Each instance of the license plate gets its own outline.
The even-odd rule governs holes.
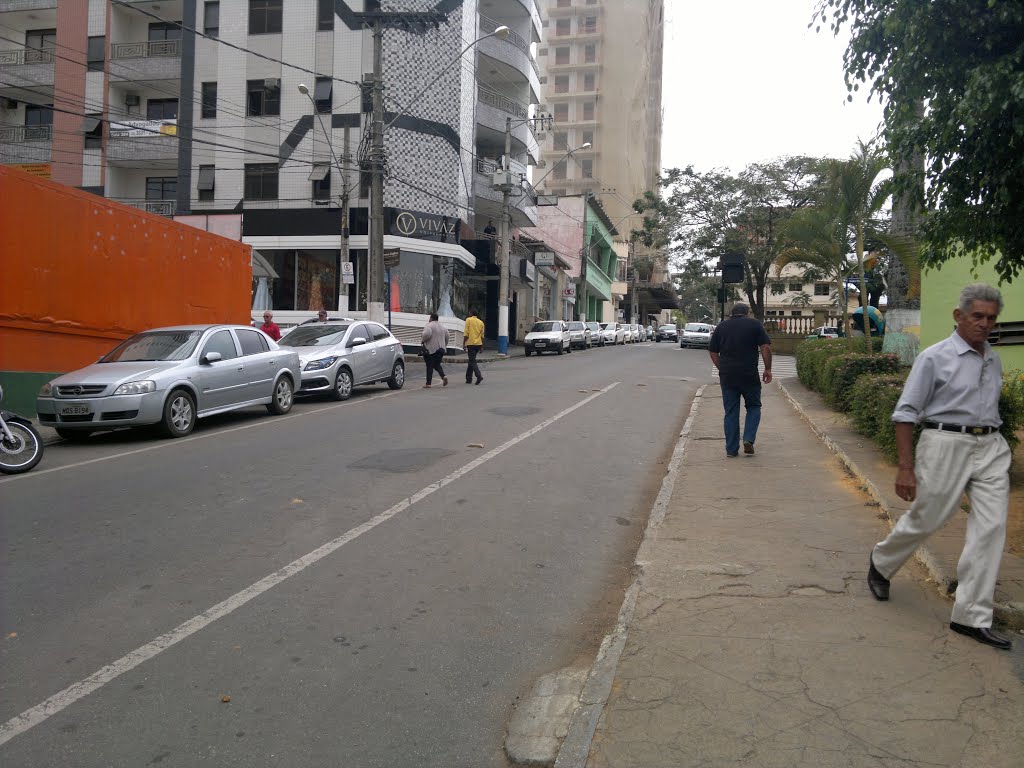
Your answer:
[[[541,347],[546,346],[547,344],[547,342],[542,341],[538,341],[537,343],[536,341],[536,346]]]
[[[64,404],[60,406],[60,414],[69,416],[86,415],[91,413],[89,406],[84,404]]]

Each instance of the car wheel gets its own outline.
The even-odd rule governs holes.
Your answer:
[[[196,418],[196,409],[194,397],[187,391],[183,389],[178,389],[171,392],[164,405],[162,424],[163,430],[169,437],[176,438],[187,436],[193,431]]]
[[[350,398],[353,390],[353,381],[351,372],[346,367],[340,367],[336,376],[335,386],[331,392],[331,398],[337,401],[344,401]]]
[[[557,354],[561,356],[564,352],[564,345],[560,344],[559,349],[558,347]]]
[[[81,442],[88,438],[92,434],[91,430],[74,430],[58,427],[56,430],[57,435],[68,442]]]
[[[524,354],[525,352],[525,357],[529,357],[531,355],[531,351],[529,348],[525,348]]]
[[[291,380],[288,376],[281,376],[275,383],[271,402],[266,406],[268,411],[272,414],[277,415],[283,415],[288,413],[291,409],[294,401],[293,394],[293,386]]]
[[[400,361],[396,361],[393,367],[391,376],[387,381],[389,388],[393,390],[398,390],[402,388],[404,384],[405,378],[404,364]]]

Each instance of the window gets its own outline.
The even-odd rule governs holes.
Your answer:
[[[219,11],[220,3],[219,2],[205,2],[204,6],[203,25],[204,33],[209,36],[215,38],[219,36]]]
[[[42,49],[51,49],[55,48],[57,43],[56,29],[39,29],[35,30],[28,30],[25,34],[25,48],[37,50]]]
[[[814,287],[814,296],[823,296],[828,297],[831,293],[831,285],[828,283],[816,283]]]
[[[570,47],[557,47],[555,50],[555,65],[568,65],[570,62]]]
[[[335,16],[334,7],[334,0],[318,0],[317,29],[323,31],[334,30],[334,20]]]
[[[558,103],[554,105],[554,120],[557,122],[567,122],[569,118],[568,103]]]
[[[790,281],[788,284],[788,290],[791,292],[802,292],[803,288],[802,282]]]
[[[260,354],[266,351],[265,342],[260,332],[253,330],[236,329],[235,331],[243,356],[256,354]]]
[[[583,105],[583,120],[595,120],[595,102],[585,102]]]
[[[580,29],[581,33],[590,34],[597,32],[597,17],[593,16],[588,16],[581,20],[580,25]]]
[[[204,357],[211,352],[215,352],[221,355],[222,360],[228,360],[238,357],[236,346],[229,330],[222,330],[213,334],[208,340],[203,349],[201,357]]]
[[[315,166],[310,175],[310,179],[312,183],[312,192],[311,196],[313,200],[329,200],[331,196],[331,181],[329,167],[325,165]]]
[[[571,7],[571,0],[557,0],[557,7],[564,8]]]
[[[177,118],[178,112],[178,99],[148,99],[146,116],[148,120],[172,120]]]
[[[101,36],[88,38],[87,49],[87,67],[88,71],[103,71],[105,60],[105,37]]]
[[[247,115],[252,116],[275,116],[280,114],[280,86],[279,81],[271,79],[262,80],[247,80]]]
[[[570,24],[570,19],[558,19],[556,22],[556,36],[567,36],[571,33]]]
[[[277,34],[282,32],[282,0],[249,0],[249,34]]]
[[[89,149],[97,149],[102,148],[102,114],[87,114],[84,120],[82,128],[84,135],[84,148]]]
[[[31,127],[50,126],[53,122],[53,114],[51,106],[40,106],[25,104],[25,127]]]
[[[592,44],[589,44],[584,47],[584,63],[596,63],[596,45]]]
[[[201,84],[201,118],[206,119],[212,119],[217,117],[217,90],[218,86],[217,82],[205,82]]]
[[[770,292],[773,294],[781,294],[785,292],[785,284],[782,282],[772,282],[770,285]]]
[[[562,180],[566,179],[566,163],[563,159],[554,167],[552,175],[554,179],[558,180]]]
[[[584,76],[584,82],[583,91],[594,91],[596,88],[596,76],[592,73],[586,73]]]
[[[313,96],[317,113],[330,113],[332,109],[332,94],[333,82],[332,78],[326,77],[317,77]]]
[[[201,201],[211,201],[215,199],[215,165],[200,165],[199,168],[197,188],[198,192],[198,199]]]
[[[244,171],[244,200],[276,200],[278,195],[278,163],[257,163],[255,164],[245,164]]]
[[[566,75],[560,75],[555,77],[554,89],[555,93],[567,93],[569,90],[569,77]]]
[[[585,130],[587,131],[582,131],[582,143],[587,143],[594,144],[594,131],[590,130]]]
[[[582,176],[585,178],[593,178],[593,159],[582,159],[581,162],[581,166]]]
[[[145,198],[148,201],[152,201],[175,200],[177,196],[176,190],[177,178],[173,176],[168,177],[146,177]]]
[[[380,325],[368,323],[367,326],[372,333],[372,341],[383,341],[390,338],[390,334],[387,329]]]
[[[801,317],[803,313],[799,310],[794,310],[789,313],[793,317]]]
[[[149,24],[148,39],[149,42],[158,42],[170,40],[180,40],[182,35],[182,30],[180,24],[161,22]]]
[[[553,138],[553,148],[556,150],[566,150],[570,148],[568,142],[568,136],[567,132],[555,132]]]

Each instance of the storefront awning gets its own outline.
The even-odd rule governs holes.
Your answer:
[[[254,249],[251,252],[251,264],[253,277],[259,278],[262,277],[272,279],[278,279],[279,276],[265,257]]]

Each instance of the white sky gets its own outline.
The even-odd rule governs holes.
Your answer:
[[[848,104],[842,64],[847,37],[835,38],[827,27],[819,33],[807,28],[817,0],[665,0],[666,24],[664,54],[662,167],[667,168],[693,165],[700,171],[723,166],[737,172],[748,164],[796,154],[844,158],[851,154],[858,138],[872,139],[881,120],[881,107],[876,99],[867,104],[865,85]]]

